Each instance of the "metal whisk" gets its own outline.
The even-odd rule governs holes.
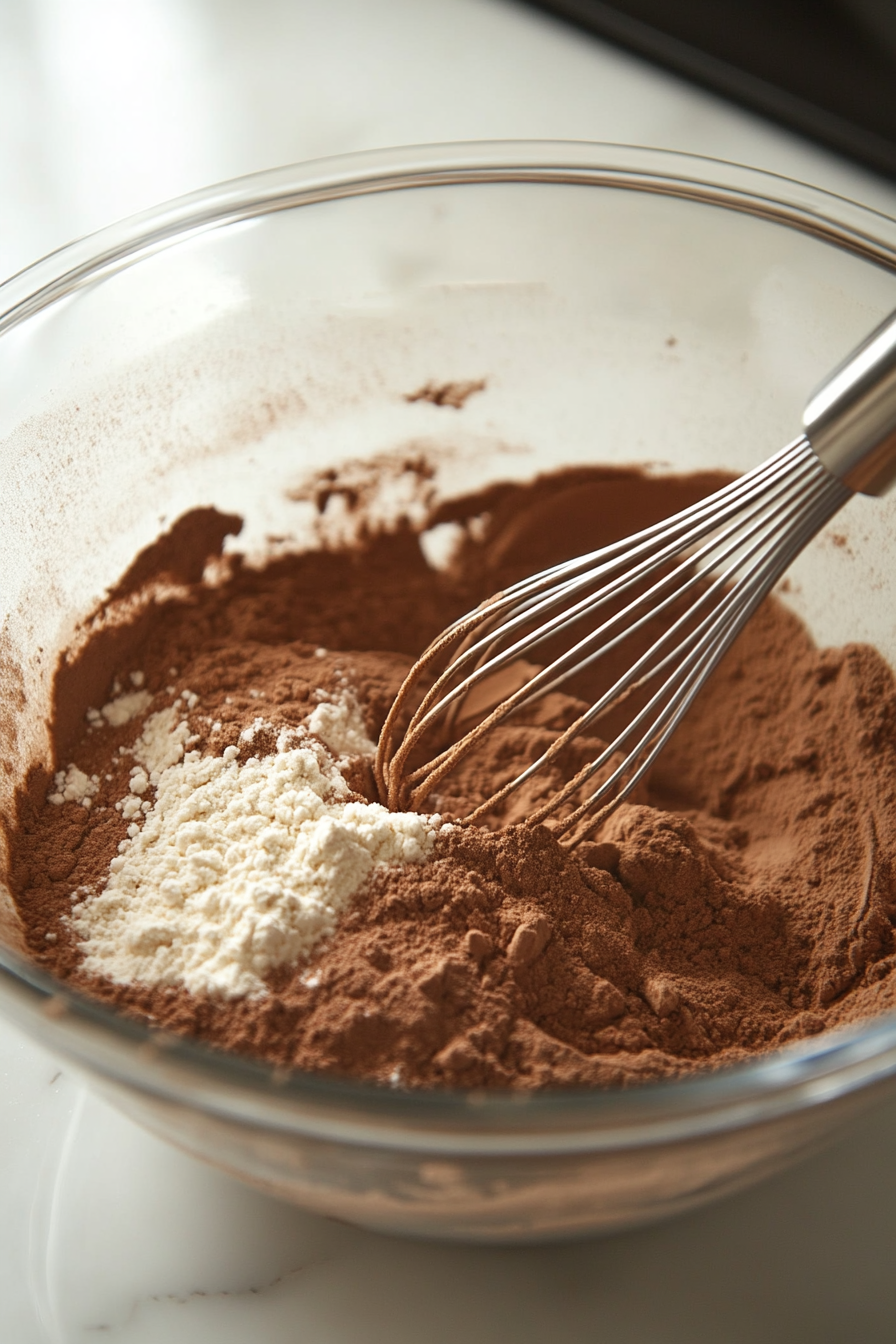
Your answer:
[[[754,470],[678,514],[619,542],[545,570],[510,587],[447,627],[414,665],[391,708],[380,737],[375,773],[382,801],[394,809],[419,809],[442,781],[501,724],[625,643],[649,629],[651,640],[620,677],[529,765],[462,820],[475,823],[536,774],[557,762],[562,750],[610,711],[639,692],[648,696],[614,739],[527,818],[532,824],[554,816],[554,832],[573,844],[595,829],[647,773],[725,652],[789,564],[855,491],[880,495],[896,481],[896,313],[833,372],[806,405],[802,435]],[[509,674],[524,684],[501,699],[498,679]],[[550,644],[544,667],[528,661]],[[572,642],[558,654],[557,643],[566,632]]]

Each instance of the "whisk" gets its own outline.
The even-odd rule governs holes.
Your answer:
[[[830,375],[806,404],[801,435],[758,467],[690,507],[623,540],[549,568],[506,589],[450,625],[424,652],[405,680],[381,731],[375,770],[381,800],[392,809],[420,809],[442,781],[499,726],[633,638],[650,643],[604,693],[524,769],[460,821],[475,824],[534,776],[555,765],[570,743],[638,692],[637,705],[622,730],[528,816],[530,824],[550,819],[556,835],[572,845],[596,830],[646,775],[728,648],[794,558],[854,493],[883,494],[896,480],[896,313]],[[501,678],[518,687],[499,700]],[[529,661],[550,645],[544,667]],[[564,634],[570,645],[556,652]]]

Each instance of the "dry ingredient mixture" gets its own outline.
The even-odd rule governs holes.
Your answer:
[[[240,521],[200,509],[137,559],[109,599],[122,601],[164,578],[169,598],[137,605],[130,625],[91,623],[90,633],[60,665],[54,726],[59,772],[32,772],[11,837],[13,885],[35,959],[73,986],[161,1027],[281,1065],[369,1078],[397,1086],[528,1087],[620,1084],[725,1063],[896,1006],[896,689],[888,665],[869,647],[819,650],[785,607],[769,600],[736,644],[635,799],[621,807],[595,839],[565,850],[546,827],[524,825],[527,808],[557,780],[538,780],[486,828],[451,824],[512,774],[595,694],[596,680],[551,695],[447,779],[430,815],[390,814],[375,802],[370,756],[379,726],[412,658],[453,617],[531,570],[612,540],[692,502],[720,483],[709,476],[656,481],[631,472],[581,469],[442,506],[428,521],[457,542],[451,564],[436,570],[410,524],[377,533],[360,526],[354,544],[277,559],[259,572],[232,558],[203,583],[203,564]],[[322,512],[337,485],[328,477],[317,496]],[[344,507],[363,511],[363,491],[352,488]]]

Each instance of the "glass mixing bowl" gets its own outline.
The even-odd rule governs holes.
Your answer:
[[[431,487],[436,499],[582,462],[642,463],[653,472],[747,468],[794,436],[807,392],[896,302],[896,221],[783,178],[709,160],[620,146],[540,143],[460,145],[391,151],[277,170],[193,194],[62,249],[0,287],[0,428],[3,482],[0,803],[8,815],[15,786],[33,761],[47,761],[54,658],[134,556],[186,509],[207,504],[246,518],[238,544],[250,557],[317,543],[302,484],[323,467],[352,471],[371,457],[424,451],[438,465]],[[0,1009],[136,1120],[185,1149],[283,1198],[363,1225],[419,1235],[490,1240],[548,1239],[655,1219],[742,1186],[812,1148],[889,1085],[896,1069],[896,1020],[881,1017],[849,1032],[817,1036],[738,1068],[621,1092],[411,1093],[280,1071],[148,1030],[70,992],[27,962],[11,899],[0,902]],[[854,499],[835,523],[847,546],[815,542],[797,563],[785,596],[822,643],[869,640],[896,664],[896,502]],[[405,398],[428,380],[484,379],[488,387],[459,411]],[[383,519],[422,509],[399,476],[381,502]]]

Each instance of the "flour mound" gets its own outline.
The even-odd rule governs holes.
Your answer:
[[[118,983],[184,987],[192,993],[211,992],[230,998],[266,994],[265,975],[276,967],[295,964],[335,930],[338,917],[376,866],[425,862],[441,823],[439,817],[390,812],[382,806],[353,800],[332,758],[316,741],[296,732],[281,734],[276,754],[239,763],[239,748],[229,746],[222,756],[201,756],[195,750],[153,772],[156,800],[115,859],[104,891],[90,895],[73,909],[70,921],[81,942],[85,970]],[[155,767],[181,747],[164,752],[162,723],[156,722],[140,753]],[[173,714],[167,731],[175,740],[183,737]]]

